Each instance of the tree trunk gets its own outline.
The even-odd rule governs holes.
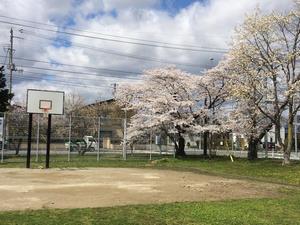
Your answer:
[[[252,137],[250,137],[248,147],[248,160],[253,160],[257,159],[257,148],[258,140],[257,140]]]
[[[283,160],[282,164],[285,165],[291,164],[290,163],[290,154],[292,149],[293,143],[293,129],[294,125],[293,120],[294,120],[293,113],[293,104],[289,104],[289,108],[288,123],[288,131],[287,136],[286,145],[284,149]]]
[[[179,133],[178,144],[176,139],[175,137],[171,135],[166,132],[166,135],[171,139],[174,144],[175,148],[175,157],[180,156],[184,156],[186,155],[184,150],[185,146],[185,140]]]
[[[22,138],[19,138],[18,141],[16,149],[16,155],[18,155],[19,154],[22,141]]]
[[[290,163],[290,154],[292,149],[293,135],[293,122],[289,122],[288,125],[287,143],[286,147],[284,149],[283,160],[282,164],[285,165],[291,164]]]
[[[283,165],[289,165],[290,163],[290,152],[286,151],[284,151],[283,158],[282,166]]]
[[[212,156],[212,150],[214,146],[213,145],[213,140],[212,133],[210,133],[209,138],[209,151],[208,155],[210,159]]]
[[[185,139],[181,136],[179,136],[178,143],[178,148],[176,150],[176,156],[184,156],[186,155],[184,150],[185,148]]]
[[[283,143],[280,131],[281,129],[281,125],[280,118],[279,120],[275,120],[277,121],[275,125],[275,147],[276,151],[284,150],[284,143]],[[277,146],[278,146],[277,143],[278,143],[280,147],[279,146],[279,150]]]
[[[203,155],[206,156],[207,156],[208,148],[208,140],[209,132],[207,131],[205,131],[203,135]]]

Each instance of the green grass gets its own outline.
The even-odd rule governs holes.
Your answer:
[[[282,166],[280,160],[269,160],[263,159],[250,162],[244,159],[236,159],[232,163],[228,157],[220,157],[209,160],[207,159],[192,157],[181,159],[175,159],[170,156],[165,158],[155,156],[154,161],[149,161],[149,155],[142,155],[128,156],[128,161],[123,161],[119,155],[110,155],[102,156],[98,163],[95,156],[78,156],[73,155],[69,163],[66,156],[51,156],[51,167],[61,168],[72,167],[82,168],[91,167],[125,167],[167,169],[187,171],[192,171],[198,173],[208,173],[228,177],[253,179],[288,184],[298,186],[283,189],[284,192],[280,198],[251,199],[219,201],[213,202],[195,202],[141,205],[133,205],[117,207],[72,209],[47,209],[32,211],[0,212],[0,224],[6,225],[55,224],[94,224],[125,225],[156,225],[186,224],[215,225],[219,224],[232,225],[257,225],[261,224],[272,225],[300,225],[300,162],[294,162],[289,166]],[[25,167],[25,157],[11,157],[6,159],[4,164],[0,164],[0,168],[9,167]],[[32,168],[38,168],[44,166],[44,156],[39,163],[32,162]]]
[[[300,186],[300,162],[292,162],[292,164],[288,166],[281,166],[281,160],[261,159],[251,162],[245,159],[236,159],[232,163],[228,157],[217,157],[211,160],[198,157],[191,157],[180,159],[175,159],[171,156],[163,158],[157,155],[153,156],[154,161],[149,161],[149,155],[141,155],[128,156],[128,161],[122,160],[120,155],[102,155],[100,161],[96,161],[96,156],[87,155],[85,156],[72,155],[70,163],[67,160],[67,156],[51,156],[51,160],[50,167],[55,168],[62,168],[75,167],[79,168],[94,167],[130,167],[170,169],[184,170],[202,173],[207,173],[236,178],[247,178],[266,181]],[[0,164],[0,168],[3,167],[11,168],[16,167],[25,168],[25,157],[12,157],[5,160],[5,163]],[[44,167],[44,156],[39,163],[32,161],[32,168],[39,168]]]
[[[174,224],[183,225],[216,225],[220,224],[231,225],[258,225],[262,224],[267,225],[295,225],[300,224],[300,192],[292,194],[290,192],[287,197],[280,199],[263,199],[237,200],[213,202],[175,203],[156,205],[142,205],[99,208],[71,209],[58,209],[16,212],[0,212],[0,224],[6,225],[21,224],[28,225],[33,224],[54,225],[58,224],[63,225],[72,224],[85,225],[89,224],[130,225],[168,225]]]
[[[176,159],[171,160],[167,160],[163,162],[157,164],[156,167],[178,168],[187,169],[191,169],[196,172],[198,171],[202,173],[210,173],[218,175],[225,176],[240,178],[247,178],[271,182],[275,182],[279,183],[295,185],[300,186],[300,162],[292,162],[292,164],[288,166],[282,166],[282,160],[261,159],[251,162],[245,159],[236,159],[233,163],[227,158],[221,157],[223,158],[217,158],[210,160],[200,160],[195,158],[185,159],[176,160]]]

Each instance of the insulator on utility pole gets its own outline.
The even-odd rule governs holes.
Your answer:
[[[113,93],[113,98],[117,97],[116,96],[117,87],[117,83],[114,83],[113,86],[113,91],[112,95]]]

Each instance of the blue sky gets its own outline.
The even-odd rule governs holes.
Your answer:
[[[206,4],[210,1],[208,0],[158,0],[158,2],[157,3],[153,5],[153,8],[160,10],[166,11],[170,13],[171,15],[175,15],[177,13],[182,9],[183,9],[196,2],[203,3],[201,4]],[[75,7],[79,6],[85,3],[85,0],[72,0],[72,5]],[[91,18],[95,17],[97,15],[103,15],[103,11],[100,11],[100,10],[96,13],[92,13],[88,15],[88,19],[89,17]],[[115,16],[117,15],[117,11],[118,10],[114,9],[106,13],[114,15]],[[130,7],[135,8],[135,5],[130,5]],[[99,3],[99,7],[100,5],[102,3]],[[140,0],[142,1],[144,0]]]
[[[175,14],[182,9],[187,7],[191,4],[195,2],[205,3],[208,0],[195,1],[197,0],[162,0],[160,3],[160,8],[163,10],[169,11],[171,14]]]

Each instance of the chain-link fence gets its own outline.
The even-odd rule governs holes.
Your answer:
[[[131,143],[126,141],[127,121],[123,118],[84,117],[72,116],[62,116],[52,115],[51,145],[51,155],[50,160],[58,160],[64,162],[79,160],[90,160],[101,161],[102,158],[123,159],[155,159],[165,157],[174,157],[174,145],[170,139],[162,134],[158,134],[150,132],[143,137]],[[28,121],[29,115],[25,113],[6,113],[1,115],[0,134],[1,162],[18,162],[26,160],[28,131]],[[241,136],[215,134],[208,137],[208,153],[212,155],[232,155],[238,157],[247,157],[247,145],[245,141]],[[32,161],[40,162],[44,160],[46,152],[46,146],[48,118],[38,114],[33,114],[31,154],[32,156]],[[203,154],[203,135],[185,137],[185,150],[188,155],[198,155]],[[267,149],[262,142],[259,148],[259,157],[281,158],[281,153],[275,151],[275,146],[266,143]],[[292,154],[292,159],[299,159],[299,145],[295,145],[295,150]],[[295,142],[299,141],[299,134],[295,138]]]
[[[126,141],[126,137],[127,123],[125,119],[121,118],[88,117],[76,116],[68,116],[52,115],[51,138],[51,148],[50,152],[52,160],[57,159],[65,161],[92,159],[99,161],[102,157],[109,158],[115,158],[126,159],[126,157],[143,158],[151,159],[153,156],[157,158],[168,156],[173,156],[174,152],[174,147],[171,143],[167,143],[162,146],[161,144],[155,144],[155,137],[149,135],[138,142],[131,144]],[[1,159],[2,162],[6,160],[11,162],[23,160],[25,163],[25,157],[27,153],[29,115],[26,113],[6,113],[1,115],[3,126],[3,130],[0,137]],[[32,124],[31,155],[33,161],[43,161],[46,153],[46,146],[48,118],[38,114],[34,114]]]

